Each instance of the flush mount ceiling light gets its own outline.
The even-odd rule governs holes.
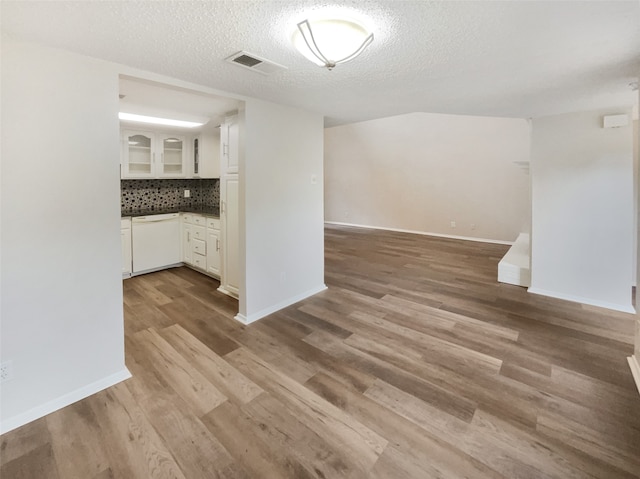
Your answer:
[[[297,28],[293,36],[293,43],[297,50],[312,62],[331,70],[338,64],[344,63],[353,59],[363,52],[366,47],[373,41],[373,35],[361,24],[352,20],[344,19],[320,19],[318,20],[305,20],[297,24]]]
[[[125,121],[129,121],[153,124],[162,125],[191,128],[202,126],[205,122],[198,122],[164,118],[129,113],[119,112],[119,119]]]

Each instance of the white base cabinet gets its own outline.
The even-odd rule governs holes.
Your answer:
[[[221,267],[220,248],[221,244],[220,239],[220,220],[213,218],[207,218],[206,222],[207,228],[206,232],[207,238],[207,272],[219,278],[221,271],[220,272]]]
[[[181,214],[182,232],[182,243],[181,245],[183,254],[182,261],[186,264],[192,265],[192,249],[191,234],[192,215],[186,214]]]
[[[131,223],[131,218],[123,218],[121,221],[121,238],[122,260],[122,278],[129,278],[132,273],[132,246]]]
[[[239,296],[240,272],[239,227],[239,182],[237,174],[223,176],[221,180],[221,219],[222,259],[221,282],[220,291],[235,298]]]
[[[213,218],[208,218],[202,215],[189,213],[182,213],[182,240],[183,262],[188,265],[194,268],[218,278],[220,277],[220,263],[219,242],[220,220]]]

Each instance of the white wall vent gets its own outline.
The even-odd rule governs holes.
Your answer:
[[[269,75],[288,68],[287,67],[268,60],[251,53],[244,51],[240,51],[225,59],[228,62],[265,75]]]

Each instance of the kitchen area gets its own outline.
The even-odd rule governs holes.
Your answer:
[[[122,272],[123,279],[172,267],[186,266],[221,281],[218,290],[238,299],[240,279],[238,236],[238,185],[239,131],[238,112],[243,102],[231,99],[128,77],[120,77],[121,220]]]

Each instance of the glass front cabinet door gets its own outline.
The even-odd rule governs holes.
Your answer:
[[[167,177],[184,177],[186,173],[185,170],[186,157],[185,152],[185,138],[181,136],[169,135],[158,135],[158,143],[160,154],[160,158],[158,176]]]
[[[123,177],[140,178],[149,177],[153,177],[154,172],[153,167],[155,153],[154,148],[154,143],[155,139],[153,134],[145,132],[126,131],[123,135],[123,143],[124,156],[123,167]]]
[[[169,133],[159,133],[127,130],[122,132],[122,178],[186,178],[186,166],[187,162],[186,145],[186,140],[184,136],[176,135]]]

